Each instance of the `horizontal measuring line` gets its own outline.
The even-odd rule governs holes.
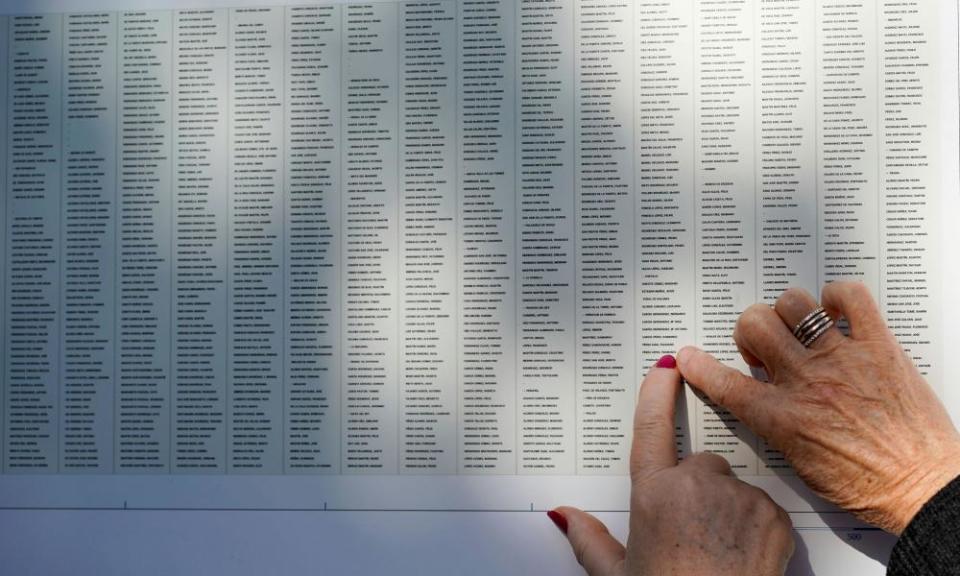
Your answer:
[[[535,510],[528,508],[504,509],[473,509],[469,508],[457,509],[448,508],[438,509],[408,508],[302,508],[246,507],[157,507],[117,506],[0,506],[0,511],[133,511],[186,511],[209,512],[407,512],[428,512],[432,513],[445,512],[546,512],[547,510]],[[629,512],[618,510],[615,512]]]
[[[328,507],[306,508],[250,507],[167,507],[117,506],[0,506],[0,511],[94,511],[119,512],[130,511],[171,512],[296,512],[300,513],[325,512],[374,513],[396,512],[401,513],[545,513],[550,509],[528,508],[501,508],[497,509],[483,508],[344,508]],[[619,509],[583,509],[589,513],[629,513],[629,510]],[[804,511],[788,512],[792,514],[846,514],[845,512],[831,511]],[[827,527],[836,529],[881,530],[877,528],[866,527],[840,528]]]

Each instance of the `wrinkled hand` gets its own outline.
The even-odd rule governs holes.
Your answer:
[[[888,330],[869,291],[860,283],[836,282],[823,288],[822,303],[834,319],[842,316],[848,320],[850,337],[833,327],[806,349],[792,334],[793,327],[818,305],[812,296],[803,290],[792,289],[784,293],[773,308],[756,304],[742,313],[733,336],[747,364],[765,367],[770,383],[758,381],[720,363],[711,356],[692,347],[681,350],[678,357],[680,371],[688,382],[727,409],[786,456],[799,475],[814,491],[864,520],[899,535],[925,502],[960,473],[960,438],[938,398]]]
[[[789,516],[761,490],[735,479],[726,460],[714,454],[695,454],[678,465],[674,435],[674,416],[676,399],[681,387],[679,372],[672,368],[653,368],[642,384],[635,413],[633,445],[630,458],[631,490],[630,531],[626,548],[615,539],[598,519],[575,508],[563,507],[551,512],[551,516],[566,533],[577,559],[590,576],[652,575],[782,575],[794,548]]]

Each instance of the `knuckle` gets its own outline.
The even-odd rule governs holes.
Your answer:
[[[697,452],[691,457],[695,460],[709,467],[730,470],[730,463],[723,457],[717,454],[710,452]]]
[[[866,284],[860,281],[851,281],[847,283],[846,288],[848,294],[852,299],[861,300],[865,298],[872,298],[870,291]]]
[[[630,506],[631,514],[643,518],[648,518],[655,517],[660,506],[662,506],[664,500],[663,496],[666,492],[659,490],[642,491],[634,489],[631,495]]]
[[[802,304],[812,299],[812,297],[803,289],[795,287],[791,287],[784,291],[778,301],[778,304],[790,306],[798,304]]]
[[[869,287],[862,281],[844,281],[840,282],[835,282],[827,286],[823,292],[830,293],[834,300],[846,307],[852,307],[856,309],[863,309],[873,301],[872,293]]]
[[[783,510],[764,490],[754,486],[749,487],[754,504],[754,513],[764,521],[773,524],[782,524],[785,513]]]
[[[682,474],[676,479],[675,484],[681,493],[695,495],[700,493],[699,487],[700,483],[698,475],[692,472],[692,470],[688,470],[686,473]]]
[[[777,509],[778,516],[777,517],[778,521],[777,524],[779,528],[789,533],[793,527],[792,520],[789,514],[783,508],[778,506]]]
[[[727,459],[719,455],[711,454],[711,459],[715,462],[715,466],[720,469],[727,473],[732,472],[732,467]]]
[[[792,535],[793,525],[788,513],[787,513],[781,508],[777,507],[777,513],[771,525],[771,530],[775,537],[780,539],[782,541],[787,541],[792,540]]]
[[[768,307],[761,304],[753,304],[743,311],[736,322],[735,331],[748,331],[753,329],[762,323],[766,315]]]
[[[768,519],[771,523],[778,524],[782,522],[781,511],[782,510],[769,496],[764,493],[764,497],[760,506],[760,510],[765,519]]]
[[[641,437],[646,437],[661,434],[661,431],[672,426],[673,422],[661,413],[644,410],[634,424],[633,429],[635,435]]]
[[[824,285],[821,291],[821,299],[826,300],[831,299],[836,300],[840,291],[843,291],[847,282],[843,281],[831,281]]]
[[[584,561],[586,554],[587,544],[582,541],[578,541],[573,543],[573,549],[577,562],[582,566],[584,566]]]
[[[610,533],[604,525],[600,525],[589,528],[589,538],[581,538],[572,542],[572,548],[578,563],[582,566],[591,552],[592,545],[596,541],[598,537],[603,536]]]
[[[739,375],[734,371],[727,369],[719,377],[714,400],[717,403],[725,406],[733,397],[737,386],[739,382]]]

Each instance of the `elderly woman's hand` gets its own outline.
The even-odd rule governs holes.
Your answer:
[[[679,373],[673,367],[673,358],[665,357],[648,375],[642,384],[635,413],[633,445],[630,458],[631,492],[630,532],[626,548],[613,537],[598,519],[577,509],[564,506],[550,512],[551,517],[566,534],[578,560],[591,576],[695,574],[781,576],[794,549],[789,516],[761,490],[735,479],[726,460],[714,454],[695,454],[678,465],[674,434],[674,414],[676,398],[681,388]]]
[[[818,304],[803,290],[787,290],[773,308],[758,304],[744,311],[733,335],[747,364],[765,367],[770,383],[758,381],[721,364],[709,355],[692,347],[681,350],[678,357],[680,372],[689,383],[726,408],[786,456],[801,477],[821,496],[856,514],[859,518],[899,535],[925,502],[960,473],[960,438],[938,398],[888,330],[868,290],[860,283],[834,282],[823,289],[822,304],[833,317],[846,317],[850,327],[849,338],[833,327],[805,349],[791,331]]]

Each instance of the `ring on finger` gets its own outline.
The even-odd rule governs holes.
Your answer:
[[[799,340],[804,347],[809,347],[828,330],[835,324],[829,313],[821,306],[819,306],[804,317],[795,327],[793,331],[793,336]]]

